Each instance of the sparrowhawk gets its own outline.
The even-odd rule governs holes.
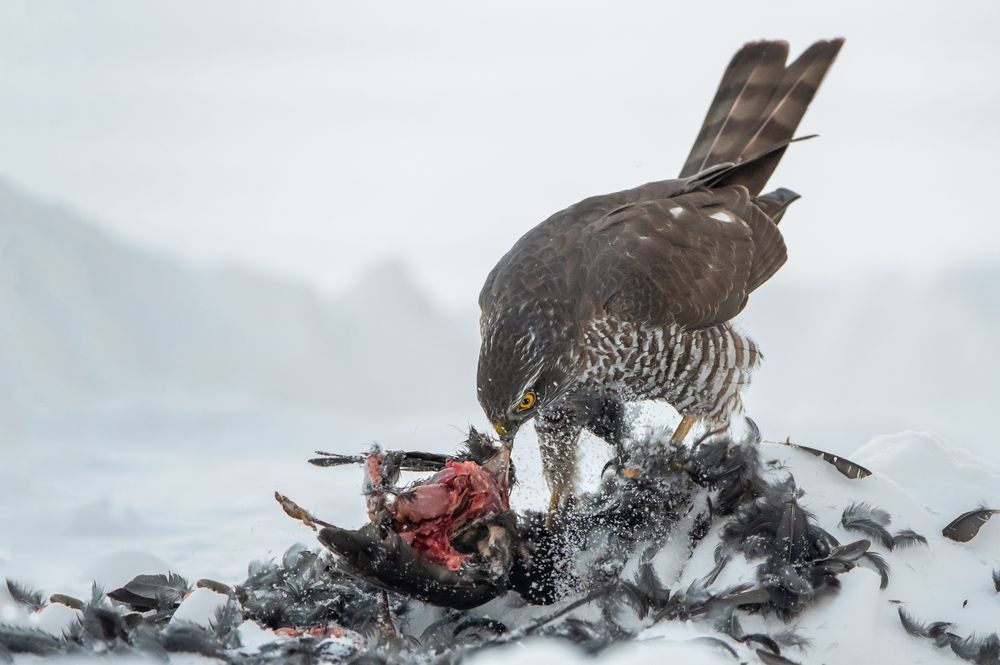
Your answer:
[[[616,446],[621,444],[624,401],[664,399],[683,416],[673,440],[680,442],[696,419],[713,429],[723,427],[742,410],[741,395],[760,356],[756,344],[729,323],[746,306],[748,295],[771,277],[786,260],[786,248],[778,226],[787,206],[799,196],[785,188],[761,194],[844,40],[817,41],[787,67],[788,43],[770,40],[746,44],[731,60],[691,151],[677,179],[654,182],[620,192],[588,198],[549,217],[522,236],[490,272],[479,296],[481,341],[477,383],[479,402],[501,437],[509,440],[526,420],[535,419],[545,476],[553,495],[551,509],[572,492],[579,435],[584,427]]]

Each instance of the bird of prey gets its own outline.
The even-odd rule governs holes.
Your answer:
[[[623,435],[623,403],[638,400],[665,400],[683,416],[672,440],[680,444],[696,420],[713,429],[723,428],[742,410],[741,396],[760,357],[756,344],[729,323],[747,304],[748,295],[771,277],[786,261],[786,248],[778,225],[788,205],[799,196],[786,188],[760,194],[789,144],[808,106],[844,40],[818,41],[788,65],[788,44],[779,40],[748,43],[733,56],[679,177],[585,199],[549,217],[522,236],[489,273],[479,297],[481,342],[476,389],[481,405],[500,437],[511,441],[520,426],[534,417],[546,480],[551,490],[550,517],[573,489],[579,434],[585,428],[617,447]]]

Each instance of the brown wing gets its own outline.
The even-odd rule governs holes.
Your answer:
[[[645,201],[621,207],[586,227],[588,238],[586,295],[581,317],[606,315],[661,325],[676,323],[691,329],[716,325],[732,318],[744,308],[749,292],[773,274],[786,258],[784,243],[775,224],[751,201],[747,188],[735,186],[711,190],[701,189],[669,198]]]

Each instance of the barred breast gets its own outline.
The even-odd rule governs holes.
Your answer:
[[[761,355],[755,342],[739,332],[729,323],[696,330],[686,330],[676,325],[658,327],[604,318],[592,321],[585,327],[581,363],[583,368],[581,382],[594,391],[615,393],[626,401],[653,399],[665,400],[680,412],[700,418],[710,426],[726,425],[732,415],[742,411],[741,392],[749,384],[752,372],[759,362]]]

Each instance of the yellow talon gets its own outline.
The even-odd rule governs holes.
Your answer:
[[[671,437],[671,445],[678,446],[682,444],[694,424],[694,418],[688,415],[683,415],[681,420]]]
[[[548,529],[552,528],[556,513],[557,513],[561,497],[560,492],[556,491],[552,491],[550,498],[550,502],[545,523],[545,528]]]

